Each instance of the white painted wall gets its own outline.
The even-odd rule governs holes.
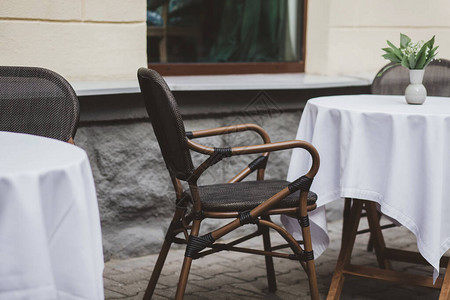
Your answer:
[[[438,57],[450,58],[450,1],[445,0],[309,0],[308,5],[306,72],[316,74],[332,75],[370,72],[374,73],[388,62],[381,57],[382,53],[381,48],[386,47],[386,39],[398,46],[400,32],[409,35],[413,41],[427,40],[436,34],[436,45],[440,45]]]
[[[0,65],[17,65],[40,66],[52,69],[72,81],[135,80],[138,67],[146,66],[146,0],[0,0]],[[365,73],[374,73],[387,62],[381,57],[381,48],[386,46],[386,38],[397,44],[400,32],[407,34],[414,40],[428,39],[436,33],[436,43],[440,45],[439,57],[450,58],[450,0],[308,0],[308,11],[306,67],[306,73],[328,75]]]
[[[59,73],[68,80],[75,81],[120,80],[131,80],[136,78],[136,70],[142,66],[146,66],[146,0],[0,0],[0,65],[21,65],[46,67]]]

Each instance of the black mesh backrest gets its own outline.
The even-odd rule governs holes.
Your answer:
[[[427,90],[427,95],[432,96],[443,96],[450,97],[450,61],[443,59],[435,59],[425,69],[423,83]],[[386,71],[379,77],[375,77],[371,89],[373,94],[379,94],[404,95],[405,90],[409,82],[409,74],[408,69],[397,64],[396,66],[392,67]],[[390,64],[385,66],[394,65],[391,62]]]
[[[18,67],[0,66],[0,131],[6,131],[31,134],[52,138],[67,142],[69,139],[74,137],[77,129],[79,117],[79,105],[77,97],[71,86],[66,80],[56,73],[47,69],[32,67]]]
[[[187,180],[193,171],[193,166],[189,150],[186,145],[187,141],[183,122],[178,110],[178,106],[172,93],[163,78],[154,70],[143,68],[138,69],[138,79],[148,113],[163,156],[170,173],[183,180]]]

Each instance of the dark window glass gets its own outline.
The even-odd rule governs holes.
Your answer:
[[[299,0],[147,0],[148,49],[148,57],[149,63],[238,63],[261,62],[294,62],[301,61],[303,25],[302,15],[303,1]]]

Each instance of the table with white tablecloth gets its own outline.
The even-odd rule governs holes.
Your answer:
[[[102,273],[104,268],[99,213],[94,183],[88,159],[84,150],[68,143],[46,138],[18,133],[0,132],[0,300],[27,299],[104,299]]]
[[[428,97],[424,105],[407,105],[403,96],[361,95],[347,95],[315,98],[308,101],[303,113],[296,138],[312,143],[318,149],[321,159],[321,167],[310,189],[318,194],[318,209],[310,214],[312,223],[313,246],[317,257],[325,250],[329,242],[326,225],[325,212],[326,204],[342,198],[352,198],[369,200],[377,202],[382,213],[402,224],[416,235],[419,252],[435,268],[434,279],[438,276],[440,258],[450,247],[450,99],[443,97]],[[293,180],[306,172],[310,164],[308,155],[299,150],[294,150],[289,167],[288,180]],[[299,234],[298,222],[285,216],[282,220],[289,231]]]

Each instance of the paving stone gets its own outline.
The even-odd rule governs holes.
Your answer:
[[[122,294],[129,297],[132,296],[136,296],[141,292],[145,291],[146,285],[147,287],[147,283],[146,281],[142,281],[136,282],[130,284],[120,283],[113,280],[107,279],[109,278],[104,278],[104,284],[107,289],[117,293]]]
[[[161,275],[158,281],[158,285],[162,284],[166,286],[176,288],[179,278],[180,270],[176,270],[178,271],[168,275]],[[191,272],[189,275],[189,282],[193,280],[198,281],[204,280],[205,278],[199,276]]]
[[[148,281],[150,278],[151,274],[152,273],[148,271],[141,268],[138,268],[133,271],[126,272],[123,272],[118,274],[114,274],[104,275],[105,278],[111,279],[117,282],[118,282],[122,283],[126,285],[134,283],[141,281]]]
[[[148,266],[152,266],[155,264],[157,257],[156,255],[152,255],[150,256],[146,256],[134,258],[123,260],[112,260],[108,262],[107,263],[108,268],[105,268],[105,270],[109,270],[112,269],[123,272],[128,272],[133,271],[137,268],[140,268]]]
[[[241,300],[260,299],[274,300],[309,299],[309,286],[306,275],[299,263],[294,261],[274,257],[274,262],[278,289],[275,294],[268,291],[264,257],[260,256],[224,251],[200,259],[193,262],[186,290],[185,299],[190,300],[208,300],[237,299]],[[123,260],[113,260],[105,264],[104,281],[106,299],[142,299],[152,270],[157,258],[157,254],[143,257]],[[424,288],[405,286],[399,286],[381,281],[352,277],[348,276],[345,281],[341,299],[356,299],[361,300],[378,299],[382,300],[393,299],[438,299],[440,291]],[[316,261],[316,267],[320,299],[326,298],[340,248],[340,238],[342,227],[342,221],[330,222],[328,227],[331,241],[330,246]],[[184,248],[170,251],[155,291],[153,299],[164,300],[174,298],[184,255]],[[415,237],[406,229],[402,227],[383,231],[387,245],[408,250],[417,249]],[[368,234],[358,236],[352,256],[352,263],[370,266],[378,266],[374,253],[366,252]],[[432,267],[397,262],[393,262],[393,269],[417,274],[432,275]],[[261,250],[262,245],[260,237],[247,242],[247,245]],[[279,236],[272,235],[272,243],[285,243]],[[362,227],[366,221],[362,220]]]
[[[106,266],[103,273],[104,278],[105,277],[108,277],[112,275],[116,275],[124,273],[123,272],[118,270],[114,268],[113,267],[112,265],[108,265],[107,269]]]
[[[226,275],[220,274],[204,279],[198,280],[192,279],[191,282],[196,285],[206,287],[209,289],[214,290],[218,290],[222,288],[224,286],[226,286],[233,283],[239,283],[246,282],[246,280],[240,279]]]
[[[224,274],[232,275],[234,273],[238,273],[242,271],[242,269],[240,269],[238,264],[228,262],[226,265],[223,262],[218,264],[203,264],[201,260],[198,261],[194,261],[195,265],[196,266],[191,269],[191,273],[199,276],[205,278],[213,277],[217,275]]]
[[[186,296],[190,295],[194,295],[196,293],[209,291],[210,290],[206,288],[205,289],[206,285],[196,285],[194,281],[190,280],[187,285],[185,293]],[[175,299],[176,287],[161,287],[159,284],[155,290],[155,294],[166,297],[170,299]]]
[[[126,295],[110,290],[106,288],[105,287],[104,293],[105,299],[122,299],[127,296]]]
[[[231,287],[233,286],[226,286],[228,287],[223,287],[217,290],[204,292],[200,292],[193,294],[200,297],[202,297],[202,299],[209,299],[222,300],[237,299],[250,300],[261,299],[261,296],[257,294],[253,293],[249,291],[243,290],[236,288]]]

